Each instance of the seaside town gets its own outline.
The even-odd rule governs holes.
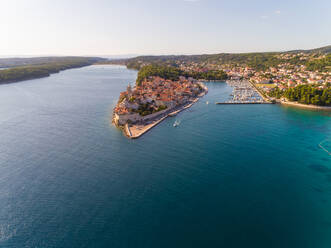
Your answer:
[[[302,85],[308,85],[317,89],[324,89],[331,86],[331,53],[309,52],[289,52],[287,53],[255,54],[227,54],[213,55],[209,58],[202,57],[184,58],[179,56],[178,58],[161,59],[155,58],[155,61],[146,59],[141,59],[130,62],[137,68],[153,63],[157,63],[161,60],[163,64],[174,65],[181,70],[185,72],[206,73],[209,71],[224,71],[230,79],[243,79],[248,80],[253,83],[268,95],[275,87],[282,91]]]
[[[187,78],[180,76],[178,81],[166,80],[157,76],[155,77],[149,77],[133,88],[129,85],[126,91],[120,93],[119,101],[114,110],[113,117],[113,121],[117,127],[125,127],[125,131],[126,135],[132,138],[139,136],[143,132],[147,131],[146,127],[153,126],[157,124],[159,120],[169,115],[172,116],[184,109],[189,107],[208,91],[207,89],[202,83],[197,81],[192,78]],[[136,133],[132,134],[135,129]]]
[[[157,65],[150,61],[139,60],[137,64],[139,69],[138,78],[135,87],[128,86],[126,91],[121,93],[113,114],[113,123],[117,126],[123,128],[126,135],[131,138],[137,138],[168,116],[172,116],[182,110],[189,107],[203,95],[207,92],[207,87],[201,82],[208,81],[219,81],[218,76],[226,76],[226,81],[233,89],[230,99],[224,102],[216,102],[216,104],[255,104],[278,103],[329,110],[331,105],[331,88],[330,55],[314,53],[277,53],[279,54],[264,55],[265,64],[260,62],[261,58],[250,55],[244,58],[242,63],[235,63],[237,59],[231,58],[232,63],[217,63],[213,60],[208,61],[173,59]]]
[[[300,85],[310,85],[316,88],[321,89],[328,87],[331,83],[331,69],[330,67],[323,71],[317,70],[312,70],[302,63],[295,64],[291,63],[294,59],[298,61],[317,60],[325,59],[327,55],[299,53],[286,53],[273,56],[277,59],[283,62],[274,66],[270,66],[263,70],[257,70],[247,65],[233,64],[218,64],[214,62],[207,62],[203,63],[195,62],[187,63],[178,61],[179,68],[185,71],[190,71],[205,72],[211,70],[222,70],[226,72],[229,78],[234,79],[244,79],[248,80],[267,93],[271,91],[273,88],[277,87],[281,90],[285,90]]]

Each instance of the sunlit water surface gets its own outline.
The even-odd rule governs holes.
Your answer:
[[[169,118],[138,140],[128,140],[109,121],[120,92],[124,90],[128,82],[134,82],[137,72],[116,66],[91,66],[84,68],[69,70],[41,79],[0,86],[0,247],[61,247],[65,248],[86,247],[228,247],[331,248],[331,157],[318,146],[319,142],[331,139],[331,117],[327,113],[270,105],[214,105],[216,101],[226,100],[232,89],[223,82],[207,83],[210,92],[190,109],[180,113],[177,117]],[[181,121],[180,127],[174,128],[173,124],[176,119]]]

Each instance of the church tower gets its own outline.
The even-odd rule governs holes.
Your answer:
[[[132,88],[130,84],[127,86],[127,91],[129,99],[132,95]]]

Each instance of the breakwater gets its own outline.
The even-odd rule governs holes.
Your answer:
[[[215,104],[231,105],[232,104],[273,104],[270,102],[216,102]]]

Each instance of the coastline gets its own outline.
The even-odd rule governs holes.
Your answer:
[[[331,111],[331,107],[329,106],[322,106],[312,105],[302,104],[297,102],[281,101],[280,100],[280,104],[290,106],[302,108],[311,109],[320,110]]]
[[[184,105],[178,108],[173,109],[171,112],[164,115],[161,114],[157,119],[152,122],[148,124],[144,124],[138,125],[140,124],[133,125],[125,124],[123,132],[128,138],[132,139],[136,139],[140,137],[156,126],[168,117],[172,117],[176,115],[184,110],[189,108],[201,98],[208,93],[208,89],[205,85],[204,87],[204,91],[202,92],[195,98],[191,101]]]
[[[8,84],[17,83],[30,80],[45,78],[49,77],[54,74],[64,71],[72,69],[77,69],[92,65],[95,63],[92,61],[85,61],[79,64],[76,62],[65,61],[61,61],[57,63],[52,62],[40,64],[31,64],[15,66],[4,68],[5,69],[0,68],[0,81],[0,85],[4,85]],[[16,78],[15,77],[8,79],[1,78],[2,74],[8,74],[9,71],[13,74],[18,71],[24,75]],[[40,70],[43,70],[41,74]]]
[[[9,81],[0,82],[0,85],[4,85],[16,83],[20,83],[20,82],[33,80],[38,79],[50,77],[53,73],[52,74],[41,76],[34,77],[17,80],[13,80]],[[59,73],[58,71],[57,73]]]

